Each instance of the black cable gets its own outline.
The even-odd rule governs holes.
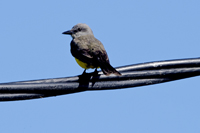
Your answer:
[[[126,66],[117,68],[117,69],[123,76],[117,76],[113,75],[107,76],[103,75],[102,72],[96,73],[89,73],[73,77],[61,78],[47,79],[27,81],[16,82],[6,83],[0,83],[0,101],[27,100],[25,99],[41,98],[45,97],[54,96],[79,92],[91,90],[100,90],[119,89],[133,87],[148,85],[166,82],[180,79],[187,78],[200,75],[200,58],[192,58],[194,59],[189,59],[175,60],[154,62],[144,63]]]

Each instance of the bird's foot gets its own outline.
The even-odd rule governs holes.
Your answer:
[[[97,67],[93,73],[94,76],[97,76],[98,74]]]
[[[86,69],[85,69],[82,74],[83,75],[87,74],[86,73]]]

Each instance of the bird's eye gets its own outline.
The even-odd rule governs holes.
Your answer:
[[[81,28],[78,28],[78,31],[81,31]]]

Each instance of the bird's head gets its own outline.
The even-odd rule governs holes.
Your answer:
[[[74,26],[73,27],[71,30],[66,31],[61,34],[64,34],[71,35],[73,39],[74,38],[79,37],[83,35],[93,35],[93,33],[91,29],[87,24],[80,23]]]

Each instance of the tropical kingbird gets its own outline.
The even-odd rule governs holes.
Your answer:
[[[84,72],[85,74],[86,69],[92,68],[96,68],[95,70],[100,67],[104,74],[108,76],[108,75],[113,74],[120,76],[121,74],[114,68],[110,65],[109,59],[105,49],[102,43],[94,37],[94,35],[91,29],[87,24],[80,23],[76,25],[70,30],[63,32],[63,34],[67,34],[72,36],[73,39],[72,40],[70,44],[71,46],[71,52],[72,56],[74,56],[76,61],[81,67],[85,69]]]

